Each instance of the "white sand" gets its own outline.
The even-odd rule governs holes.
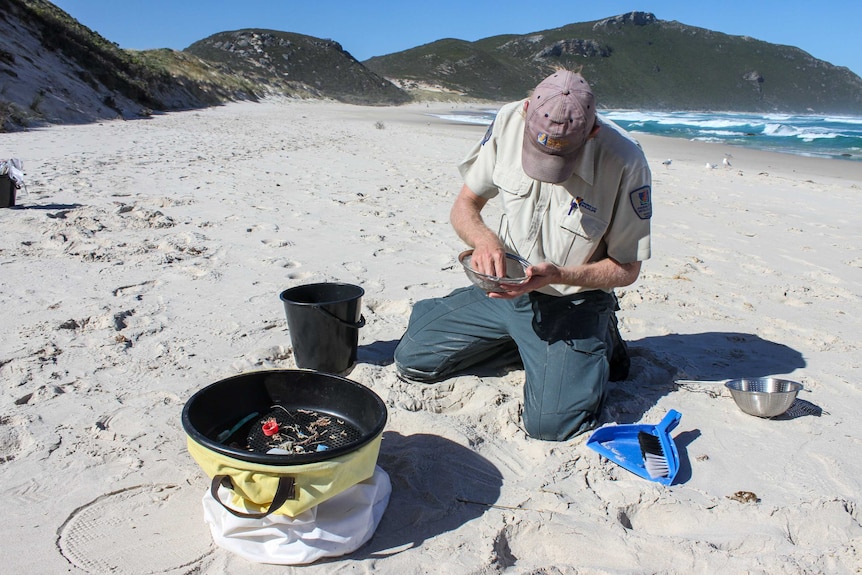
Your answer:
[[[426,116],[429,107],[363,108],[320,102],[245,103],[151,118],[0,134],[0,157],[22,158],[30,191],[19,198],[21,209],[0,210],[0,495],[0,563],[6,573],[341,573],[857,573],[862,561],[862,484],[860,310],[862,295],[862,163],[803,158],[651,137],[640,138],[654,169],[654,254],[635,285],[621,291],[621,329],[634,355],[630,380],[612,385],[603,419],[619,423],[657,423],[671,407],[684,414],[674,434],[684,463],[676,484],[669,488],[641,479],[587,449],[585,436],[560,444],[526,438],[519,419],[523,373],[458,377],[436,385],[409,385],[397,380],[390,357],[415,302],[466,284],[454,256],[464,248],[448,224],[449,206],[460,186],[456,163],[485,128],[447,124]],[[179,415],[190,394],[219,379],[250,370],[295,367],[279,291],[300,284],[334,280],[365,288],[358,364],[349,377],[372,388],[388,403],[389,419],[379,460],[395,490],[373,541],[349,557],[297,569],[253,564],[213,545],[199,504],[209,482],[188,455]],[[768,421],[743,414],[718,381],[735,377],[782,375],[805,384],[801,397],[823,413]],[[759,503],[731,498],[738,491],[755,492]]]

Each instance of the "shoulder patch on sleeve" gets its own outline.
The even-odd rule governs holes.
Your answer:
[[[652,213],[651,194],[651,190],[650,186],[644,186],[635,190],[630,193],[630,199],[632,207],[637,215],[641,219],[651,219]]]

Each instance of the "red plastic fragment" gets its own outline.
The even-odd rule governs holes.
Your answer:
[[[263,423],[262,430],[265,436],[269,437],[275,435],[279,430],[278,424],[275,419],[271,418]]]

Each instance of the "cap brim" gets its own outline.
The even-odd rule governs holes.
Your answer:
[[[549,154],[538,149],[530,142],[530,138],[525,135],[522,145],[522,167],[525,173],[533,179],[544,182],[557,184],[565,181],[571,177],[574,171],[577,158],[577,154],[559,155]]]

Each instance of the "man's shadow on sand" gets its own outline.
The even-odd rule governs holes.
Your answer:
[[[631,363],[630,375],[624,380],[610,383],[598,425],[636,423],[665,396],[679,389],[676,380],[684,379],[702,382],[698,387],[707,397],[721,395],[724,380],[785,375],[807,365],[800,352],[783,344],[763,339],[755,334],[732,332],[707,332],[703,333],[654,336],[627,342]],[[469,450],[433,434],[402,437],[395,434],[389,444],[394,449],[380,453],[384,468],[387,456],[393,466],[403,465],[400,459],[403,453],[422,452],[422,457],[410,458],[418,468],[408,468],[401,484],[393,480],[394,507],[417,508],[410,511],[417,518],[415,523],[402,518],[397,526],[385,515],[377,536],[361,552],[368,556],[409,544],[415,546],[425,539],[453,529],[483,513],[486,508],[457,502],[458,490],[475,495],[461,495],[462,499],[493,504],[499,494],[500,474],[491,463]],[[700,436],[700,429],[683,425],[673,437],[680,453],[680,470],[675,483],[683,483],[690,478],[691,470],[685,448]],[[390,365],[397,341],[387,341],[360,348],[359,361],[381,365]],[[421,492],[399,503],[395,487],[412,491],[416,480],[424,486]],[[486,376],[500,375],[500,368],[478,366],[469,372]],[[479,470],[477,482],[471,482],[462,469]],[[442,509],[447,512],[424,521],[419,519]],[[461,460],[467,463],[453,467],[449,462]],[[453,495],[447,499],[440,499],[447,490]]]
[[[704,393],[704,398],[708,400],[721,395],[725,381],[733,379],[782,376],[807,365],[800,352],[782,344],[763,339],[753,334],[730,332],[708,332],[693,334],[674,334],[650,337],[628,343],[631,365],[629,376],[626,380],[609,383],[607,396],[598,424],[627,424],[639,422],[647,411],[656,405],[662,397],[680,389],[676,381],[684,379],[696,382],[690,389]],[[684,423],[672,434],[679,456],[679,471],[673,483],[684,483],[691,478],[692,470],[687,448],[701,435],[700,429]]]
[[[776,376],[790,373],[807,365],[800,352],[783,344],[763,339],[755,334],[731,332],[708,332],[703,333],[654,336],[628,342],[631,366],[627,380],[610,382],[602,422],[632,423],[637,421],[664,396],[680,388],[674,381],[682,379],[703,382],[704,392],[720,394],[725,380]]]
[[[384,366],[394,364],[394,352],[400,340],[391,340],[389,341],[375,341],[368,345],[358,346],[357,351],[357,362]]]
[[[62,204],[52,203],[50,204],[16,204],[15,206],[11,206],[10,209],[17,210],[30,210],[53,211],[57,211],[57,214],[48,214],[48,218],[60,219],[64,219],[66,214],[72,210],[80,207],[84,204]]]

